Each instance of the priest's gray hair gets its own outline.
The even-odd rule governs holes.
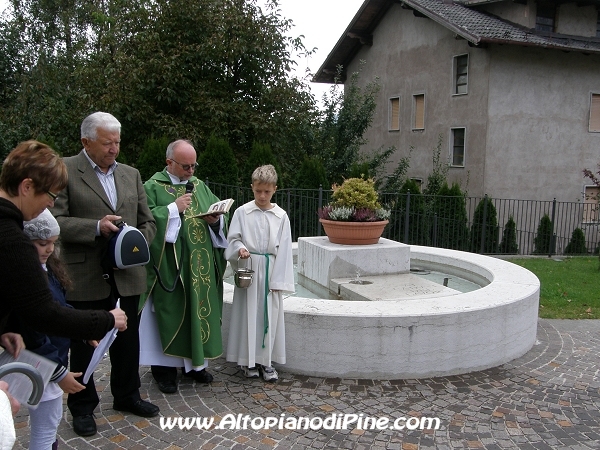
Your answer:
[[[270,165],[266,165],[260,166],[255,169],[252,175],[252,183],[256,182],[276,185],[277,183],[278,177],[274,166],[269,164]]]
[[[179,139],[177,140],[172,142],[167,146],[166,155],[166,159],[173,159],[174,153],[175,148],[180,144],[182,143],[186,143],[192,146],[193,148],[193,145],[191,141],[186,139]]]
[[[82,122],[81,127],[81,138],[86,138],[95,141],[97,138],[97,130],[100,129],[106,130],[110,132],[121,132],[121,123],[111,114],[104,112],[95,112],[86,117]]]

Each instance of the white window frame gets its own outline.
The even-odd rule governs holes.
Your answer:
[[[401,105],[400,96],[390,97],[388,104],[388,118],[389,116],[388,125],[388,131],[393,131],[395,132],[400,131],[400,107]],[[397,103],[397,117],[394,118],[394,104],[395,100]]]
[[[466,167],[466,148],[467,136],[466,127],[452,127],[450,130],[449,153],[449,162],[451,167],[462,168]],[[454,151],[456,147],[455,142],[455,130],[463,130],[463,143],[462,147],[463,151],[462,158],[462,164],[455,164]]]
[[[458,96],[459,95],[468,95],[468,87],[469,65],[469,54],[460,54],[462,55],[457,55],[453,57],[453,70],[452,74],[453,78],[453,90],[452,95]],[[466,71],[463,75],[466,77],[466,81],[463,85],[465,86],[465,92],[458,92],[459,82],[459,67],[458,60],[463,57],[467,57],[466,67]]]

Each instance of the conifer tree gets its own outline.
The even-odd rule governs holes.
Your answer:
[[[163,170],[166,165],[166,151],[167,147],[170,142],[166,135],[159,138],[149,138],[144,141],[141,154],[137,162],[136,166],[140,173],[143,182],[149,179],[155,173]]]
[[[445,181],[438,192],[435,202],[437,206],[434,211],[437,213],[437,246],[440,247],[460,250],[464,250],[468,249],[469,238],[468,219],[464,195],[457,183],[453,183],[450,188]]]
[[[254,141],[252,144],[252,148],[250,154],[243,167],[244,167],[241,177],[241,182],[242,186],[250,186],[252,173],[259,166],[270,164],[274,166],[278,176],[278,189],[282,189],[283,187],[282,173],[276,158],[269,144]]]
[[[550,253],[552,238],[553,226],[548,214],[545,214],[540,220],[534,240],[534,254],[548,254]]]
[[[204,181],[207,179],[211,182],[232,185],[238,185],[238,168],[235,156],[232,149],[226,140],[212,135],[208,141],[204,152],[200,152],[198,160],[199,165],[196,174],[197,177]]]
[[[471,251],[478,253],[482,251],[481,241],[484,232],[483,253],[496,253],[498,246],[498,233],[497,212],[492,200],[485,196],[479,203],[475,209],[471,231]]]
[[[516,229],[516,224],[512,216],[510,216],[509,219],[505,225],[499,251],[503,254],[517,254],[518,252],[517,236]]]
[[[565,249],[565,254],[586,254],[587,250],[585,238],[585,234],[581,228],[577,228],[573,231],[571,239],[569,243]]]

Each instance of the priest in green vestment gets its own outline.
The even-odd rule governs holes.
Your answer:
[[[200,218],[194,216],[207,211],[210,205],[219,200],[204,183],[193,175],[196,165],[196,151],[189,141],[179,140],[168,145],[166,156],[167,167],[161,172],[157,172],[144,184],[149,206],[156,221],[157,233],[150,247],[151,259],[147,266],[147,290],[140,299],[140,364],[149,365],[161,391],[171,393],[177,391],[177,367],[184,367],[184,374],[202,383],[209,383],[213,377],[205,370],[209,361],[222,355],[221,323],[223,298],[223,275],[226,265],[223,253],[226,246],[226,215],[212,215]]]

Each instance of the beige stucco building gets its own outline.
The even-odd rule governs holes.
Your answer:
[[[448,156],[450,181],[468,182],[468,195],[535,200],[581,201],[590,182],[581,175],[584,168],[596,169],[600,159],[600,1],[483,0],[366,0],[315,76],[314,81],[332,83],[336,65],[342,65],[346,74],[358,71],[361,61],[365,61],[358,83],[365,84],[378,76],[381,85],[373,124],[366,134],[368,143],[363,150],[395,145],[397,158],[406,156],[413,147],[408,177],[425,181],[432,167],[432,155],[441,134],[443,158]]]

